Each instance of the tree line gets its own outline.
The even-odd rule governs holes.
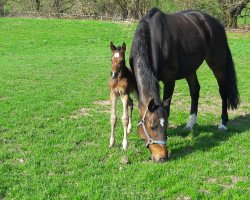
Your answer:
[[[162,10],[166,12],[173,12],[186,9],[194,9],[204,11],[213,15],[220,19],[224,22],[225,26],[230,27],[237,27],[237,18],[242,15],[243,10],[248,11],[245,17],[249,17],[249,9],[248,4],[250,0],[177,0],[0,0],[0,16],[4,16],[12,12],[31,12],[58,13],[77,14],[81,14],[99,16],[103,16],[118,17],[124,19],[133,19],[137,20],[141,18],[150,8],[154,7],[158,7]]]

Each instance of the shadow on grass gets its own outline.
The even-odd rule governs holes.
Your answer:
[[[228,123],[228,130],[226,131],[219,131],[216,125],[208,125],[202,126],[197,124],[193,129],[192,131],[187,131],[183,130],[183,129],[185,125],[181,125],[176,128],[172,129],[170,129],[168,135],[171,136],[177,136],[186,137],[191,135],[193,140],[189,143],[185,143],[181,146],[176,148],[171,149],[170,161],[184,157],[199,150],[204,151],[206,151],[213,147],[218,146],[222,141],[226,141],[227,140],[234,135],[243,133],[244,132],[250,129],[250,114],[246,114],[245,116],[239,116],[235,118]],[[202,134],[204,133],[209,133],[207,134]]]

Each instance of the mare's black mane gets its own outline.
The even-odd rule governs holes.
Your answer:
[[[134,61],[137,60],[137,64],[133,63],[135,64],[130,65],[132,69],[133,73],[135,71],[134,70],[133,66],[137,65],[140,69],[142,84],[146,87],[151,88],[151,91],[156,103],[160,105],[159,85],[157,77],[157,73],[153,70],[152,65],[151,53],[150,36],[148,24],[148,20],[153,16],[160,10],[156,8],[152,8],[148,13],[148,14],[143,17],[139,23],[137,29],[136,28],[133,44],[134,45],[137,57]]]

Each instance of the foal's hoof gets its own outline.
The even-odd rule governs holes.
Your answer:
[[[123,150],[126,150],[127,148],[127,140],[123,140],[122,147]]]
[[[114,140],[111,140],[110,143],[109,148],[113,148],[114,146],[114,142],[115,144]]]
[[[227,127],[221,123],[218,127],[219,130],[222,131],[226,131],[227,129]]]
[[[127,129],[127,133],[130,133],[132,128],[133,127],[129,124]]]

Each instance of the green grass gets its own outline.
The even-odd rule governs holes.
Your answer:
[[[198,72],[201,88],[198,124],[191,133],[181,131],[188,118],[190,100],[187,83],[183,80],[177,82],[172,103],[168,142],[171,153],[170,160],[162,165],[149,161],[149,153],[144,144],[136,133],[136,125],[139,116],[137,107],[134,112],[133,131],[129,136],[127,152],[121,151],[122,133],[122,124],[120,119],[116,131],[116,147],[108,150],[110,129],[109,118],[109,106],[106,102],[109,98],[108,82],[110,67],[110,56],[109,43],[111,39],[116,45],[126,41],[129,50],[136,24],[72,20],[34,19],[16,19],[0,18],[0,199],[245,199],[249,198],[250,156],[250,114],[250,75],[249,66],[250,34],[229,33],[228,38],[236,66],[242,103],[240,109],[230,113],[230,121],[227,132],[217,132],[217,126],[220,121],[220,102],[216,80],[206,65],[202,66]],[[127,157],[131,163],[125,164],[120,162],[123,156]],[[119,104],[119,118],[121,118],[121,104]]]

